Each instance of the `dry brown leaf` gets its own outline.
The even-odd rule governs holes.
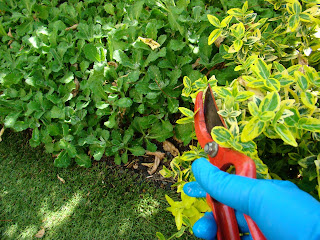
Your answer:
[[[159,152],[152,152],[146,151],[146,154],[149,155],[155,156],[159,158],[160,160],[164,158],[165,157],[165,153]]]
[[[148,173],[151,175],[156,172],[157,169],[160,163],[160,158],[156,156],[155,155],[155,159],[151,170],[148,170]]]
[[[164,143],[163,141],[163,149],[168,152],[169,152],[175,157],[179,155],[180,154],[178,149],[170,142],[169,141],[165,141]]]
[[[77,78],[75,76],[74,82],[76,86],[75,90],[74,88],[72,92],[74,98],[77,94],[78,94],[80,86],[80,84]]]
[[[118,64],[116,62],[112,61],[111,61],[107,63],[109,66],[112,66],[116,68],[118,67]]]
[[[65,29],[67,31],[71,30],[75,30],[77,28],[78,24],[74,24],[74,25]]]
[[[138,169],[139,165],[138,166],[138,162],[135,162],[133,166],[134,169]]]
[[[196,62],[192,64],[192,69],[194,69],[200,65],[199,62],[201,59],[199,58],[195,61]]]
[[[219,48],[222,42],[224,41],[225,37],[223,37],[219,36],[215,41],[214,43],[217,48]]]
[[[139,161],[136,159],[134,160],[129,163],[129,161],[126,165],[125,164],[126,168],[130,168],[134,167],[134,165]]]
[[[13,38],[12,31],[11,33],[11,28],[9,28],[9,31],[7,35],[12,38]]]
[[[0,131],[0,143],[2,140],[2,136],[4,132],[5,128],[3,127]]]
[[[181,143],[183,143],[183,141],[179,139],[175,136],[173,136],[173,138],[176,142]]]
[[[151,168],[154,164],[155,163],[141,163],[141,165]]]
[[[43,237],[45,233],[45,229],[43,228],[34,236],[37,238],[42,238]]]
[[[62,182],[64,184],[65,184],[65,180],[58,175],[57,176],[58,180]]]
[[[146,44],[153,50],[155,50],[155,49],[160,47],[160,44],[155,41],[154,40],[150,38],[146,38],[138,37],[138,39],[142,41],[142,42]]]

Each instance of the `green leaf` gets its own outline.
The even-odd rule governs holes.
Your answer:
[[[233,44],[235,52],[239,52],[243,45],[243,41],[238,39],[234,41]]]
[[[9,114],[5,117],[4,121],[4,125],[6,128],[10,128],[14,127],[15,124],[21,113],[22,112],[14,112]]]
[[[32,137],[29,142],[31,147],[35,147],[39,145],[41,141],[40,140],[40,132],[38,128],[34,128],[36,129],[33,129],[32,133]]]
[[[304,105],[309,108],[312,109],[316,108],[315,103],[316,105],[316,97],[312,94],[309,92],[301,92],[301,100]]]
[[[114,157],[115,164],[120,165],[122,160],[119,154],[117,152]]]
[[[187,117],[179,119],[175,122],[178,124],[184,125],[185,124],[191,123],[195,120],[194,119],[193,117]]]
[[[275,124],[274,128],[277,133],[284,142],[295,147],[299,146],[298,145],[296,141],[294,136],[292,134],[288,127],[287,127],[283,124]]]
[[[139,146],[133,146],[135,147],[131,147],[127,149],[135,156],[141,156],[145,154],[145,149],[143,147]]]
[[[83,49],[84,51],[84,53],[87,59],[93,62],[98,62],[102,61],[102,58],[101,60],[99,52],[97,48],[94,44],[89,43],[91,44],[86,44]]]
[[[53,106],[53,107],[50,112],[51,119],[52,118],[66,119],[65,118],[65,113],[64,109],[62,109],[56,106]]]
[[[156,236],[157,236],[159,240],[166,240],[166,239],[162,233],[158,232],[156,232]]]
[[[113,5],[111,4],[113,3],[108,3],[104,5],[104,10],[111,15],[115,15],[115,10],[114,12],[115,9]]]
[[[216,17],[212,15],[208,14],[207,17],[210,23],[214,26],[218,28],[221,28],[221,24],[219,19]]]
[[[9,74],[4,77],[3,80],[2,84],[6,87],[9,87],[14,84],[18,84],[22,78],[24,76],[20,73],[15,71],[15,72]]]
[[[183,37],[184,34],[184,29],[177,21],[177,19],[180,17],[172,11],[174,7],[169,7],[168,18],[169,23],[172,29],[174,30],[178,30]]]
[[[308,117],[310,118],[300,118],[298,123],[298,127],[301,129],[302,129],[313,132],[313,131],[318,132],[320,132],[320,119],[315,119],[317,118]]]
[[[171,98],[167,98],[168,104],[168,109],[170,113],[176,113],[178,111],[179,107],[179,100]]]
[[[297,15],[291,15],[288,20],[288,24],[289,28],[291,31],[292,32],[294,32],[297,28],[299,25],[300,21],[300,17]]]
[[[297,70],[294,74],[297,80],[298,86],[302,89],[300,90],[306,91],[308,88],[308,81],[306,77],[302,72],[298,71]]]
[[[115,104],[120,107],[127,108],[131,106],[133,102],[132,101],[130,98],[124,97],[125,98],[120,98]]]
[[[311,15],[307,13],[301,13],[299,16],[301,21],[306,22],[311,22],[313,19],[312,15]]]
[[[259,107],[259,111],[261,112],[272,111],[277,111],[279,109],[280,105],[280,97],[278,93],[279,92],[274,91],[274,92],[269,93],[262,101]]]
[[[228,141],[232,140],[233,136],[231,132],[227,129],[221,126],[216,126],[212,129],[211,133],[211,137],[212,135],[213,140],[219,144],[224,145],[228,145]]]
[[[194,112],[184,107],[180,107],[178,108],[181,113],[185,116],[188,117],[193,118],[194,114]]]
[[[275,113],[271,111],[266,111],[261,113],[260,112],[259,118],[260,120],[266,122],[271,120],[275,117]]]
[[[217,93],[219,96],[220,97],[224,99],[228,96],[232,97],[230,96],[232,96],[232,92],[228,89],[226,88],[228,87],[214,87],[212,88],[213,92]]]
[[[151,152],[155,152],[157,149],[157,145],[151,142],[147,139],[145,137],[146,147],[147,145],[147,150]]]
[[[259,121],[261,120],[257,117],[253,117],[245,126],[241,134],[241,141],[244,142],[250,141],[259,136],[264,130],[266,126],[266,123],[263,121]]]
[[[64,151],[61,151],[57,157],[55,158],[54,162],[54,166],[64,168],[68,167],[71,163],[71,159],[67,153],[66,150],[62,150]]]
[[[118,62],[125,67],[132,68],[130,69],[135,69],[136,67],[125,53],[121,50],[115,50],[113,54],[113,59],[114,59]]]
[[[259,58],[259,59],[256,60],[254,65],[252,65],[252,71],[258,76],[264,79],[269,79],[270,75],[270,71],[267,65],[263,60]]]
[[[298,109],[294,108],[289,108],[288,110],[293,113],[293,115],[286,117],[284,120],[287,126],[293,127],[297,125],[299,121],[300,117],[300,115]]]
[[[184,145],[190,144],[188,143],[193,139],[194,135],[194,127],[193,123],[187,123],[189,124],[181,125],[176,125],[174,129],[175,131],[175,136],[182,141],[183,141]]]
[[[162,121],[155,124],[153,125],[149,133],[149,136],[147,136],[151,139],[155,139],[160,142],[162,142],[166,140],[168,138],[173,136],[173,127],[169,121]]]
[[[269,89],[272,91],[278,91],[280,90],[280,86],[281,86],[279,81],[277,79],[273,78],[267,78],[269,79],[264,79],[264,85]]]
[[[244,92],[240,92],[236,95],[235,100],[235,101],[240,102],[242,102],[249,99],[250,98],[255,95],[253,92],[247,91],[242,91]]]
[[[88,168],[91,167],[91,161],[90,157],[86,154],[77,154],[75,160],[76,162],[79,166]]]
[[[222,33],[222,30],[220,29],[217,29],[213,30],[209,36],[208,41],[208,45],[210,45],[215,42]]]
[[[122,163],[126,164],[128,161],[128,154],[126,150],[121,156]]]
[[[233,17],[232,16],[228,16],[224,18],[221,23],[221,27],[223,27],[223,28],[227,26],[230,22]]]
[[[237,26],[235,30],[236,31],[233,31],[234,34],[237,39],[242,39],[242,36],[243,38],[245,32],[245,28],[242,22],[240,22]]]

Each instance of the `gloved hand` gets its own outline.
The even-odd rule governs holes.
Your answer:
[[[249,215],[256,223],[268,240],[291,240],[295,239],[300,240],[311,240],[320,239],[320,203],[310,195],[302,191],[294,184],[288,181],[271,180],[251,179],[246,177],[229,174],[220,170],[211,164],[206,159],[202,158],[195,161],[192,165],[192,171],[198,183],[189,183],[184,186],[184,190],[187,195],[192,196],[199,194],[199,189],[195,191],[195,184],[199,184],[202,189],[218,201],[229,206],[239,212]],[[211,223],[211,226],[215,225],[213,217],[210,220],[206,214],[207,219],[201,219],[193,226],[198,228],[201,223],[205,223],[205,230]],[[209,239],[203,236],[198,237]]]

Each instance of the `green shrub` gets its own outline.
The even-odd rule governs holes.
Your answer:
[[[316,70],[319,66],[319,33],[319,22],[316,18],[319,14],[319,8],[316,2],[292,0],[288,1],[267,1],[273,4],[274,10],[273,18],[262,18],[250,9],[246,1],[242,8],[233,8],[227,11],[227,15],[223,16],[209,14],[208,19],[214,27],[208,39],[208,44],[214,44],[219,50],[219,54],[225,61],[225,66],[230,66],[234,70],[230,74],[239,73],[236,79],[222,83],[221,79],[212,77],[208,81],[206,77],[193,82],[188,77],[184,77],[184,87],[182,95],[194,99],[197,93],[206,89],[208,82],[211,85],[220,111],[218,112],[224,119],[228,128],[216,127],[212,129],[211,136],[219,145],[239,151],[251,157],[256,162],[258,178],[271,178],[289,180],[295,183],[302,189],[319,199],[320,190],[320,111],[318,98],[320,87],[320,73]],[[182,186],[187,182],[195,180],[191,172],[191,162],[204,154],[200,147],[192,147],[191,151],[175,158],[171,164],[171,169],[164,168],[161,173],[166,177],[175,177],[177,181],[178,192],[181,192]],[[168,201],[171,206],[170,210],[175,217],[178,230],[184,225],[191,231],[192,223],[204,213],[200,208],[205,208],[206,202],[200,200],[190,200],[183,197],[181,202]],[[187,109],[180,109],[186,117],[179,120],[180,125],[193,120],[193,112]]]
[[[0,57],[0,121],[8,128],[18,131],[32,129],[31,147],[44,144],[47,151],[56,156],[55,166],[67,168],[73,161],[82,166],[89,167],[92,159],[99,161],[104,155],[113,156],[117,164],[126,163],[129,155],[143,155],[146,149],[150,151],[156,151],[155,140],[162,141],[175,135],[187,144],[191,139],[192,124],[187,128],[174,126],[179,106],[190,107],[190,99],[181,96],[182,86],[182,76],[186,75],[193,79],[203,76],[196,61],[200,52],[202,57],[209,59],[216,53],[206,43],[210,24],[206,18],[207,13],[214,11],[213,7],[206,8],[203,1],[180,1],[176,3],[167,1],[115,1],[107,3],[103,1],[67,1],[69,2],[24,0],[0,2],[0,32],[1,38]]]

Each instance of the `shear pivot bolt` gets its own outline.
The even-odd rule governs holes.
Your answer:
[[[215,142],[211,142],[207,143],[204,147],[204,152],[210,156],[211,157],[215,157],[217,155],[218,151],[218,144]]]

